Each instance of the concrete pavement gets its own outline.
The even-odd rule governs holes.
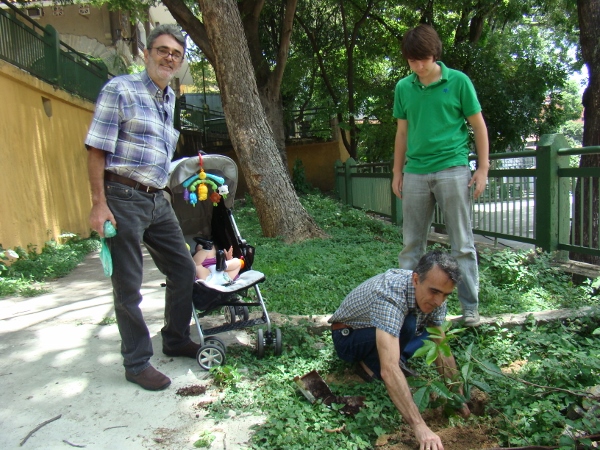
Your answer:
[[[142,306],[155,350],[151,363],[172,379],[171,387],[161,392],[149,392],[125,380],[120,353],[120,337],[116,324],[101,325],[114,317],[111,283],[104,275],[98,255],[94,252],[66,278],[49,283],[53,292],[34,298],[13,297],[0,299],[0,380],[2,387],[2,407],[0,411],[0,449],[65,449],[73,446],[91,449],[190,449],[203,431],[210,431],[216,438],[210,449],[245,449],[251,426],[262,421],[261,416],[234,417],[235,427],[207,419],[203,410],[197,407],[199,402],[212,400],[219,392],[210,388],[204,396],[186,397],[175,394],[178,389],[193,385],[209,385],[212,377],[189,358],[172,358],[162,355],[160,333],[164,311],[164,289],[160,285],[164,278],[146,253]],[[252,345],[257,331],[251,329],[219,334],[229,344]],[[56,419],[40,428],[28,437],[37,426],[51,419]],[[192,326],[192,338],[198,342],[197,330]]]

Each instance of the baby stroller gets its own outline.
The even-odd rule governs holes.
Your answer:
[[[266,331],[262,328],[257,329],[256,350],[259,358],[264,356],[265,346],[273,346],[274,355],[281,355],[282,345],[280,328],[273,330],[258,284],[265,280],[264,274],[252,269],[255,250],[241,236],[232,213],[238,178],[238,170],[234,161],[228,157],[220,155],[200,155],[196,157],[185,158],[173,162],[168,184],[171,196],[171,202],[185,237],[193,253],[198,244],[214,243],[218,249],[233,248],[233,256],[243,260],[243,266],[237,279],[219,285],[203,280],[195,280],[193,294],[193,316],[200,338],[200,348],[197,355],[197,363],[205,370],[225,364],[226,344],[215,334],[266,324]],[[199,319],[223,307],[226,324],[208,329],[202,329]],[[262,317],[251,318],[249,307],[261,307]],[[222,250],[217,254],[217,271],[222,261]]]

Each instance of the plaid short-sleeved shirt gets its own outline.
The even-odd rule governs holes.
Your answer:
[[[95,113],[85,141],[86,148],[93,147],[107,152],[105,169],[152,187],[163,188],[167,183],[170,164],[180,133],[174,129],[173,122],[175,99],[174,91],[168,86],[163,92],[152,80],[145,71],[137,74],[114,77],[104,86],[97,100]]]
[[[329,320],[330,323],[337,322],[344,323],[356,329],[371,327],[376,327],[398,338],[405,318],[411,313],[415,315],[417,320],[416,324],[417,334],[421,333],[425,326],[439,326],[443,324],[447,311],[447,301],[428,314],[421,312],[416,303],[414,287],[412,281],[412,271],[400,269],[389,269],[388,271],[370,278],[352,290]]]

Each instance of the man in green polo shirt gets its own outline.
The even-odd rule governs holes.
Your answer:
[[[473,84],[464,73],[446,67],[439,59],[442,52],[442,43],[437,33],[431,26],[422,24],[403,35],[402,52],[413,73],[396,84],[393,114],[397,121],[392,188],[395,195],[402,199],[403,211],[403,235],[404,247],[399,256],[400,268],[413,270],[420,257],[424,253],[436,203],[441,207],[452,249],[452,254],[458,261],[462,279],[458,286],[458,296],[462,306],[464,325],[473,326],[479,324],[478,301],[479,277],[470,214],[470,188],[474,186],[473,194],[475,199],[484,191],[487,181],[489,148],[487,130]],[[477,169],[472,177],[468,163],[470,149],[467,122],[472,127],[478,159]]]

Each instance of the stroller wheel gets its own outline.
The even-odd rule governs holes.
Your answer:
[[[264,338],[263,329],[259,328],[257,332],[257,334],[256,349],[258,358],[262,358],[264,355],[264,348],[265,342]]]
[[[213,367],[222,366],[225,362],[225,353],[223,349],[218,345],[203,345],[198,351],[196,359],[201,368],[205,370],[209,370]]]
[[[236,311],[236,307],[234,306],[224,306],[223,309],[223,314],[225,318],[225,321],[231,324],[234,324],[237,320]]]
[[[204,340],[205,345],[215,345],[221,347],[221,348],[225,353],[226,349],[226,345],[225,342],[216,336],[206,336]]]
[[[236,315],[238,320],[245,321],[249,320],[249,310],[247,306],[235,306]]]
[[[281,355],[282,351],[282,342],[281,331],[279,328],[275,329],[275,336],[274,351],[274,355],[277,356]]]

